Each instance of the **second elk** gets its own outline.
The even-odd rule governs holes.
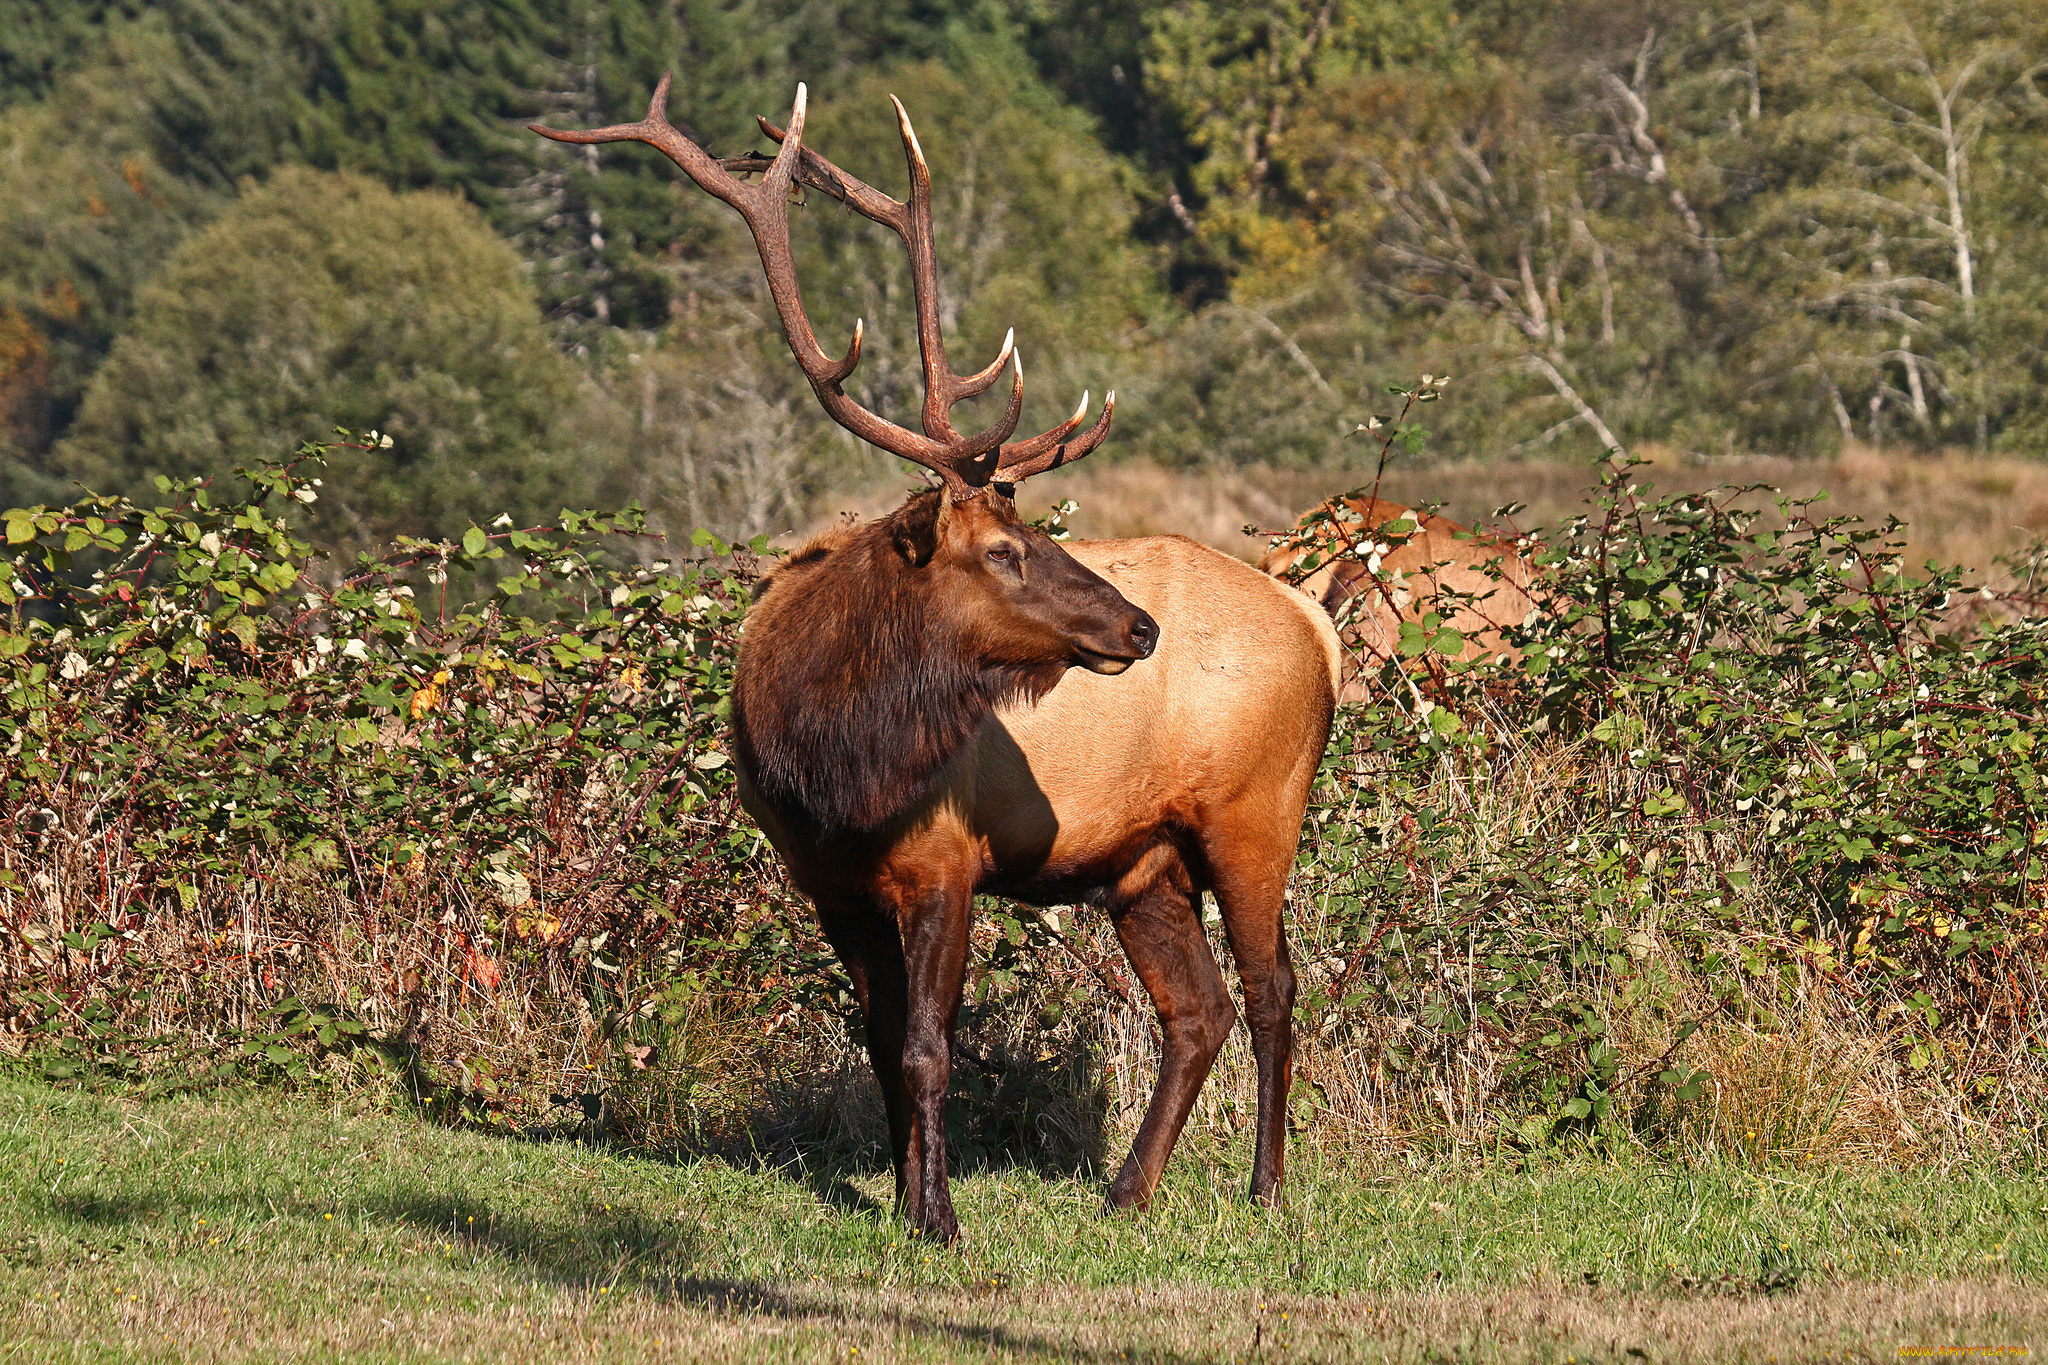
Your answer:
[[[1420,628],[1434,615],[1434,631],[1454,631],[1458,642],[1440,654],[1466,663],[1491,657],[1506,649],[1502,631],[1522,625],[1538,608],[1533,592],[1536,568],[1508,543],[1445,518],[1366,495],[1334,496],[1303,515],[1298,529],[1260,559],[1259,569],[1295,584],[1337,620],[1347,657],[1339,700],[1350,704],[1368,699],[1370,680],[1384,665],[1400,658],[1404,624]],[[1302,572],[1313,554],[1316,566]]]
[[[777,154],[717,160],[666,122],[666,77],[642,122],[583,132],[536,131],[569,142],[647,141],[748,221],[791,349],[826,412],[869,444],[933,470],[940,483],[877,521],[817,537],[770,574],[748,618],[734,686],[733,740],[743,799],[809,900],[853,983],[889,1122],[899,1207],[915,1230],[949,1240],[959,1234],[949,1192],[944,1114],[976,892],[992,892],[1042,905],[1087,904],[1107,915],[1157,1010],[1163,1045],[1160,1074],[1129,1155],[1107,1191],[1113,1207],[1147,1205],[1236,1013],[1203,928],[1201,895],[1213,892],[1241,979],[1256,1065],[1258,1110],[1252,1196],[1270,1202],[1281,1189],[1295,986],[1283,921],[1286,885],[1334,705],[1340,650],[1330,621],[1305,598],[1245,565],[1179,536],[1061,545],[1020,520],[1011,498],[1017,482],[1089,453],[1106,435],[1115,397],[1084,432],[1085,410],[1039,436],[1012,441],[1023,399],[1022,367],[1008,343],[989,367],[961,376],[947,362],[940,332],[929,169],[906,114],[895,104],[911,187],[900,203],[802,147],[806,97],[801,85],[787,130],[760,121]],[[842,358],[821,349],[803,307],[791,255],[788,210],[797,185],[829,196],[898,234],[910,256],[925,393],[919,432],[860,407],[841,388],[861,355],[861,328]],[[972,436],[953,426],[952,404],[993,387],[1011,369],[1005,416]]]

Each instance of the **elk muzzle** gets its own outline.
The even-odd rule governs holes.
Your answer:
[[[1075,663],[1093,672],[1108,675],[1120,674],[1133,663],[1148,658],[1157,647],[1160,627],[1150,614],[1130,603],[1110,588],[1123,610],[1097,630],[1075,634]]]

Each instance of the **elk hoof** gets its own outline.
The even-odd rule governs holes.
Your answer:
[[[1105,1196],[1105,1213],[1143,1213],[1149,1206],[1152,1192],[1133,1171],[1125,1171],[1113,1182]]]
[[[934,1218],[913,1220],[912,1231],[918,1236],[950,1246],[958,1244],[961,1234],[957,1218],[948,1210]]]

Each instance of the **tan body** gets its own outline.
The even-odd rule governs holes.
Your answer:
[[[1339,681],[1340,645],[1330,619],[1241,562],[1189,539],[1176,536],[1067,544],[1064,549],[1165,625],[1155,655],[1115,676],[1071,668],[1042,700],[1005,705],[986,720],[976,740],[948,765],[925,801],[901,820],[888,858],[926,864],[934,856],[954,863],[981,886],[1052,904],[1075,901],[1126,876],[1133,843],[1158,839],[1169,828],[1202,830],[1227,813],[1235,823],[1285,826],[1288,862],[1328,726],[1315,715]],[[806,893],[862,877],[835,857],[821,867],[791,867]],[[774,813],[749,809],[782,849]]]
[[[1520,625],[1538,608],[1530,590],[1535,580],[1534,566],[1509,546],[1438,515],[1371,498],[1353,497],[1330,500],[1303,517],[1325,516],[1315,545],[1285,545],[1261,558],[1259,569],[1282,579],[1313,550],[1336,554],[1296,584],[1335,618],[1352,604],[1341,633],[1348,659],[1340,699],[1351,703],[1365,699],[1364,677],[1397,656],[1402,622],[1421,624],[1424,615],[1439,611],[1440,623],[1464,636],[1464,647],[1451,657],[1467,661],[1489,657],[1504,648],[1502,629]],[[1389,522],[1414,521],[1414,530],[1401,533],[1382,531]],[[1446,610],[1438,608],[1445,590],[1461,598]]]
[[[1156,653],[1113,676],[1071,668],[1041,700],[999,707],[903,817],[855,845],[812,838],[743,788],[743,796],[819,913],[874,1018],[862,964],[877,955],[851,926],[879,909],[891,923],[878,952],[893,964],[890,937],[907,958],[913,1035],[921,984],[944,1010],[948,1038],[964,978],[967,917],[975,891],[997,892],[1039,904],[1091,904],[1107,913],[1160,1013],[1165,1049],[1157,1092],[1109,1200],[1120,1208],[1146,1204],[1235,1012],[1201,926],[1200,893],[1215,892],[1242,982],[1261,1076],[1254,1196],[1272,1199],[1283,1177],[1284,1101],[1289,1082],[1294,985],[1282,920],[1284,893],[1339,684],[1340,647],[1331,621],[1298,593],[1223,554],[1177,536],[1066,545],[1065,550],[1161,623]],[[915,1175],[928,1156],[916,1131],[898,1163],[911,1169],[904,1197],[914,1222],[932,1218]],[[918,942],[945,942],[920,983]],[[886,1099],[894,1077],[877,1058]]]

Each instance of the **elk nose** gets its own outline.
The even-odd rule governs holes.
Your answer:
[[[1157,622],[1146,612],[1139,610],[1129,629],[1131,641],[1138,651],[1138,657],[1147,658],[1152,654],[1158,642],[1159,630]]]

